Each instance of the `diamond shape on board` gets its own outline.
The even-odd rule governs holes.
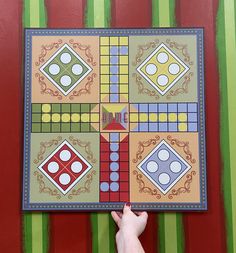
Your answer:
[[[92,69],[68,44],[64,44],[56,53],[52,55],[48,61],[42,66],[41,66],[40,70],[65,96],[69,94],[92,70]]]
[[[39,166],[38,168],[57,188],[64,194],[71,190],[74,185],[93,167],[77,150],[75,150],[66,140],[58,146]]]
[[[162,140],[142,161],[137,167],[141,170],[152,183],[165,195],[192,167],[164,140]]]
[[[138,66],[137,70],[146,80],[150,84],[162,95],[164,95],[176,84],[178,80],[184,76],[189,69],[189,67],[174,53],[163,43],[162,43]]]

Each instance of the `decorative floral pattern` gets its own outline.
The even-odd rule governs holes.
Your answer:
[[[157,189],[151,189],[151,188],[146,186],[144,181],[142,180],[143,176],[142,174],[138,173],[139,172],[135,170],[134,169],[133,174],[136,178],[136,180],[139,186],[139,192],[142,193],[146,193],[150,195],[154,196],[158,199],[162,198],[161,197],[161,196],[158,191]]]
[[[56,189],[52,190],[51,188],[45,186],[44,177],[42,174],[36,171],[32,174],[34,174],[34,176],[36,176],[37,181],[39,185],[39,191],[40,193],[44,193],[48,194],[52,196],[56,196],[57,199],[60,199],[61,197],[61,196]]]
[[[177,145],[179,147],[183,148],[183,150],[186,155],[186,159],[190,161],[192,164],[196,163],[196,161],[193,157],[192,152],[190,150],[189,143],[187,140],[186,142],[178,140],[177,138],[173,138],[169,135],[168,137],[167,135],[167,138],[171,144],[172,146]]]
[[[80,187],[77,189],[73,189],[71,192],[68,196],[69,199],[71,199],[74,197],[72,196],[77,196],[83,193],[90,193],[90,187],[93,180],[93,175],[96,175],[96,171],[94,169],[91,173],[86,176],[87,179],[82,187]]]
[[[44,159],[44,155],[47,149],[53,146],[53,145],[55,146],[59,144],[59,143],[62,139],[61,135],[60,137],[59,135],[58,137],[49,141],[44,142],[40,142],[40,150],[37,155],[37,157],[38,158],[34,159],[34,163],[36,164],[40,161]]]
[[[150,139],[146,141],[139,141],[138,144],[138,151],[136,153],[135,157],[132,161],[134,162],[132,163],[136,163],[139,162],[137,161],[142,159],[142,153],[144,152],[145,148],[151,146],[149,145],[153,145],[157,144],[157,143],[160,139],[160,138],[157,134],[155,137]]]
[[[77,145],[81,147],[85,148],[85,151],[87,155],[87,159],[93,163],[96,163],[97,162],[92,151],[91,150],[91,143],[89,142],[82,141],[73,137],[74,136],[70,136],[69,138],[73,145]]]
[[[74,40],[72,39],[69,41],[70,45],[71,43],[74,49],[78,49],[82,51],[84,51],[85,54],[87,58],[87,62],[90,63],[91,63],[92,66],[96,66],[96,62],[94,62],[94,58],[92,54],[91,53],[91,46],[89,45],[82,45],[82,44],[78,42],[74,42]]]
[[[70,100],[72,100],[75,98],[73,97],[80,96],[83,94],[90,94],[91,92],[91,87],[93,83],[94,79],[96,76],[96,75],[94,72],[92,75],[87,77],[87,82],[84,87],[85,88],[82,88],[78,90],[73,91],[69,97]]]
[[[60,38],[58,41],[59,42],[53,42],[52,44],[46,45],[42,45],[41,48],[41,52],[39,56],[38,57],[38,61],[35,62],[35,65],[38,66],[46,60],[44,59],[48,52],[49,51],[53,50],[51,49],[55,49],[59,48],[59,47],[62,43],[63,42]]]
[[[169,199],[173,199],[174,196],[177,196],[183,193],[190,193],[190,187],[193,179],[193,176],[197,175],[196,174],[196,172],[195,171],[191,171],[191,173],[186,175],[186,181],[184,182],[184,186],[179,188],[176,190],[177,189],[172,189],[170,194],[168,196]]]

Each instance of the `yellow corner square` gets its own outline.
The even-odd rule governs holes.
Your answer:
[[[185,123],[179,123],[178,126],[179,131],[187,131],[187,124]]]
[[[120,74],[128,74],[128,66],[124,65],[126,66],[122,66],[121,64],[120,69]]]
[[[128,56],[120,56],[120,60],[119,58],[120,64],[128,64]]]
[[[118,37],[110,37],[110,45],[118,45]]]
[[[101,56],[101,62],[102,66],[104,64],[109,64],[109,56]]]
[[[109,74],[109,66],[101,66],[101,74]]]
[[[101,83],[109,83],[109,75],[101,75]]]
[[[101,102],[109,102],[108,97],[108,95],[106,94],[101,94]]]
[[[121,85],[119,86],[120,88],[120,93],[128,93],[128,85]]]
[[[101,55],[109,55],[109,46],[102,46],[101,45],[100,50]]]
[[[128,75],[120,75],[120,83],[124,83],[124,84],[128,83]]]
[[[91,122],[99,122],[99,114],[97,113],[92,113],[91,116]]]
[[[120,37],[120,45],[128,45],[128,37]]]
[[[109,85],[107,84],[108,85],[103,85],[102,83],[101,88],[101,93],[109,93]]]
[[[120,102],[128,102],[128,94],[121,94],[120,97]]]
[[[100,44],[103,45],[109,45],[109,37],[101,37],[100,40]]]
[[[159,121],[162,122],[167,122],[167,114],[165,113],[160,113],[159,116]]]
[[[130,122],[138,122],[138,113],[130,113]]]

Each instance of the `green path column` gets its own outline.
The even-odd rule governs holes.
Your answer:
[[[111,217],[110,213],[91,213],[92,234],[93,252],[96,253],[110,253],[115,252],[115,225]],[[92,28],[97,27],[104,28],[109,27],[110,21],[110,0],[87,0],[86,21],[86,26]]]
[[[158,215],[158,220],[159,228],[158,226],[159,253],[183,253],[184,251],[183,242],[184,240],[182,220],[182,214],[170,213],[162,213]],[[175,0],[152,0],[152,23],[153,27],[169,27],[175,25]]]
[[[26,253],[48,253],[48,214],[42,213],[37,213],[25,212],[23,216],[24,251]],[[24,5],[23,24],[25,28],[33,28],[46,27],[46,14],[44,2],[43,0],[24,0]]]
[[[228,253],[236,253],[236,186],[235,182],[236,178],[236,158],[235,154],[236,150],[236,134],[235,130],[236,126],[236,101],[235,103],[236,89],[235,83],[236,77],[235,67],[236,51],[236,20],[236,0],[221,0],[219,6],[217,28],[217,46],[219,54],[220,85],[221,103],[221,148],[223,156],[224,166],[223,184],[225,209],[226,215],[227,239]]]

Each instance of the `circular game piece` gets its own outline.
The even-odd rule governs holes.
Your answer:
[[[71,181],[71,178],[69,174],[65,173],[61,174],[59,178],[59,181],[62,185],[66,185],[70,183],[69,182]]]
[[[78,173],[81,172],[83,166],[82,166],[81,162],[76,161],[71,164],[71,169],[74,173]]]
[[[156,172],[158,170],[158,166],[157,162],[153,161],[149,161],[146,166],[147,166],[147,170],[152,173]]]
[[[170,165],[170,170],[174,173],[179,173],[180,172],[182,167],[180,162],[176,161],[173,161]]]
[[[113,151],[110,155],[111,162],[112,161],[116,161],[120,158],[119,157],[118,153],[114,152]]]
[[[59,164],[56,162],[51,162],[47,165],[49,166],[47,167],[49,172],[52,173],[56,173],[59,169]]]
[[[70,63],[72,58],[70,54],[68,53],[63,53],[60,57],[61,62],[65,64],[66,64]]]
[[[168,184],[170,181],[170,176],[166,173],[162,173],[160,174],[158,179],[161,184],[164,185]]]
[[[158,154],[158,158],[162,161],[167,161],[168,160],[170,155],[168,151],[164,149],[163,149],[159,151]]]
[[[110,190],[114,192],[118,191],[119,189],[119,184],[116,182],[112,182],[110,185]]]
[[[60,71],[60,68],[58,64],[53,64],[49,66],[49,73],[53,75],[57,75]]]
[[[110,146],[110,150],[113,151],[118,151],[119,149],[119,144],[117,143],[111,143]]]
[[[179,73],[180,69],[179,65],[175,63],[171,63],[173,64],[170,64],[168,68],[169,72],[173,75],[175,75]]]
[[[110,180],[113,181],[118,181],[119,178],[119,174],[116,172],[112,172],[110,175]]]
[[[157,79],[157,83],[161,86],[165,86],[169,83],[167,82],[169,81],[167,76],[165,75],[159,75]]]
[[[66,75],[65,75],[61,77],[60,82],[62,85],[66,87],[70,85],[72,81],[70,76]]]
[[[61,151],[59,156],[62,161],[66,161],[70,160],[71,156],[71,154],[68,150],[64,150],[62,151]]]
[[[146,70],[147,74],[152,75],[154,75],[157,71],[157,66],[154,64],[149,64],[146,66]]]
[[[157,57],[157,61],[162,64],[166,63],[168,60],[169,59],[168,54],[164,53],[166,52],[162,52],[158,54]]]
[[[109,184],[106,182],[102,182],[100,185],[100,187],[101,191],[106,192],[109,190]]]
[[[113,171],[118,171],[119,169],[119,164],[117,162],[114,162],[110,163],[110,170]]]
[[[72,67],[72,73],[75,75],[80,75],[83,71],[83,67],[79,64],[74,64]]]

